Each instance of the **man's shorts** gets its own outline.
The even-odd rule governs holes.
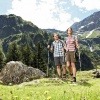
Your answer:
[[[75,51],[67,51],[67,53],[66,57],[67,61],[71,62],[75,62]]]
[[[62,56],[58,57],[54,57],[54,61],[56,66],[66,65],[65,64],[65,58]]]

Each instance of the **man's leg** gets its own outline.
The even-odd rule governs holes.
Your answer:
[[[57,68],[57,72],[59,77],[61,78],[61,68],[58,64]]]
[[[66,67],[65,60],[64,56],[61,56],[60,59],[60,64],[62,68],[61,67],[62,71],[62,77],[65,78],[66,76]]]
[[[59,57],[54,57],[54,59],[57,71],[58,76],[61,77],[61,70],[60,61]]]
[[[62,70],[63,68],[62,73],[65,74],[66,74],[66,65],[62,65]]]

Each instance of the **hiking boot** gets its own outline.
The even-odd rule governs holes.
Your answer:
[[[63,76],[59,76],[58,74],[58,78],[61,79],[62,77]]]
[[[63,73],[62,78],[66,78],[66,74],[64,74]]]
[[[73,77],[72,81],[70,82],[76,82],[76,77]]]

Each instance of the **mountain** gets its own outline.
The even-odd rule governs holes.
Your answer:
[[[79,32],[80,34],[79,33],[80,36],[79,37],[81,46],[83,47],[81,48],[87,49],[91,51],[93,51],[94,48],[94,51],[100,55],[100,11],[96,12],[95,12],[91,15],[79,22],[74,23],[71,27],[72,27],[75,32]]]
[[[44,29],[47,33],[54,34],[52,33],[57,33],[61,35],[65,33],[66,32],[54,29]]]
[[[31,22],[23,20],[20,16],[17,16],[13,14],[9,14],[11,15],[0,15],[0,39],[1,39],[0,43],[2,46],[4,51],[7,51],[9,44],[15,41],[16,41],[18,45],[26,44],[26,43],[30,44],[31,47],[35,45],[35,44],[39,42],[43,43],[43,47],[44,45],[48,39],[48,35],[47,32],[39,28]]]
[[[41,45],[41,47],[40,51],[44,51],[41,53],[44,55],[39,58],[43,57],[44,60],[48,59],[47,58],[47,43],[49,39],[51,43],[52,39],[53,41],[52,34],[50,33],[55,33],[55,32],[59,33],[62,37],[64,37],[67,35],[62,33],[66,33],[64,32],[59,30],[51,29],[41,29],[37,27],[37,26],[32,23],[28,21],[23,20],[20,16],[17,16],[13,14],[9,14],[11,15],[0,15],[0,48],[3,48],[4,53],[6,54],[9,46],[11,43],[15,42],[19,45],[17,46],[22,46],[28,44],[30,45],[32,49],[35,53],[36,55],[37,53],[35,52],[38,52],[38,48],[40,48],[39,46]],[[87,49],[89,50],[90,48],[86,42],[90,42],[88,43],[93,44],[93,47],[96,47],[95,51],[99,51],[100,45],[100,41],[99,37],[97,38],[87,39],[85,42],[83,37],[82,39],[84,40],[79,40],[79,41],[81,44],[82,49],[86,50]],[[100,52],[97,53],[100,55]],[[52,63],[54,62],[52,59]],[[90,64],[85,65],[87,66]],[[82,60],[84,58],[83,56]],[[88,35],[87,33],[86,35]],[[92,41],[94,42],[91,42]],[[88,63],[88,60],[87,61]]]
[[[95,12],[91,15],[79,22],[74,23],[71,27],[76,31],[85,32],[86,31],[90,31],[95,29],[100,30],[100,11],[96,12]]]
[[[25,34],[30,33],[38,33],[39,31],[44,32],[42,30],[37,27],[37,26],[30,22],[24,20],[20,17],[13,14],[9,14],[11,15],[0,15],[0,38],[2,38],[12,35],[22,33],[27,33]]]

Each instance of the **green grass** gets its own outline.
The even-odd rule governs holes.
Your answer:
[[[59,79],[49,79],[51,78],[46,79],[42,79],[29,82],[26,82],[19,85],[10,86],[0,85],[0,100],[100,100],[100,79],[93,79],[92,75],[92,71],[85,71],[83,72],[78,72],[77,75],[77,84],[71,84],[70,81],[63,81]]]
[[[91,34],[89,38],[95,38],[100,37],[100,31],[94,31],[92,35]]]
[[[95,38],[100,37],[100,31],[95,31],[87,38]],[[81,36],[82,39],[86,38],[86,36],[90,33],[86,32]]]

